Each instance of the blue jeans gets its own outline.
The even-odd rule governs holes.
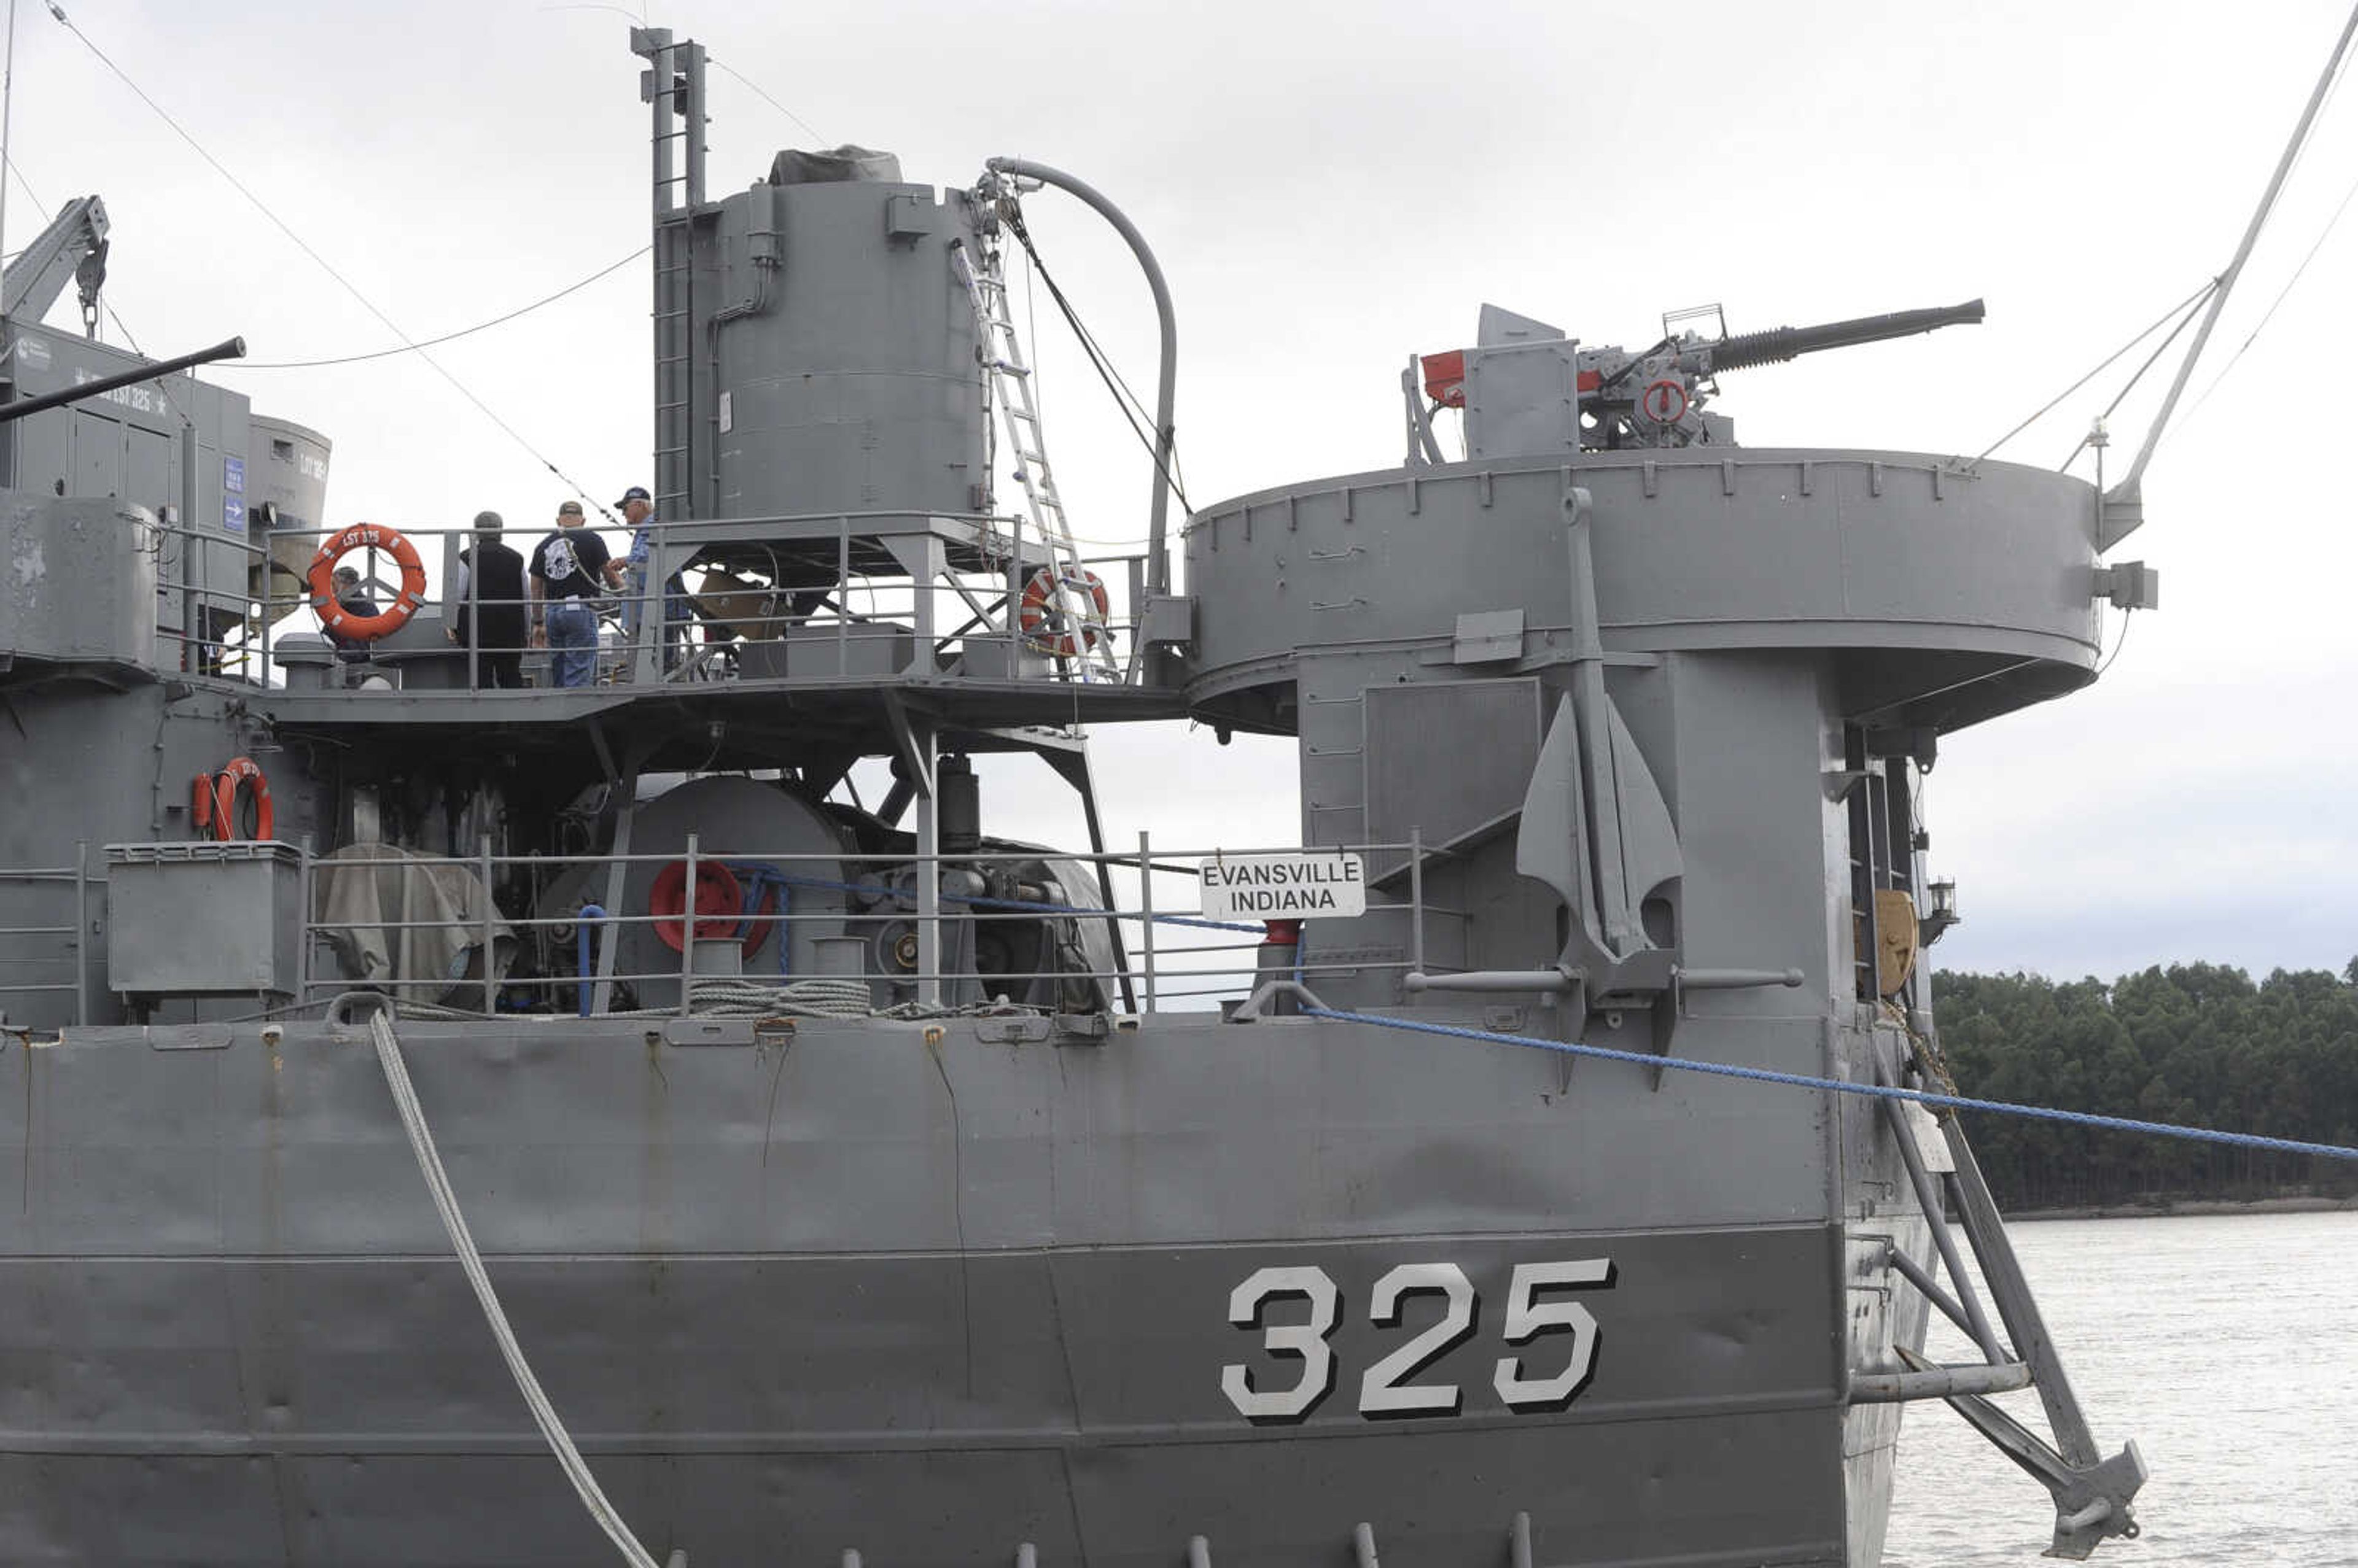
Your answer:
[[[598,619],[586,602],[578,599],[568,599],[549,605],[546,612],[546,635],[552,656],[553,682],[557,687],[588,687],[594,684],[596,656],[598,646]]]
[[[660,627],[662,667],[666,673],[676,666],[692,622],[693,611],[683,578],[676,572],[665,580]],[[622,678],[635,678],[635,650],[639,643],[649,604],[645,568],[642,565],[631,567],[628,579],[630,595],[625,623],[633,651],[632,672]]]

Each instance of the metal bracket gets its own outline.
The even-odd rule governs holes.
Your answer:
[[[702,1017],[667,1019],[661,1026],[660,1035],[665,1044],[675,1047],[707,1046],[752,1046],[755,1043],[755,1028],[753,1020]]]
[[[1309,1007],[1324,1011],[1331,1011],[1324,1001],[1304,986],[1288,979],[1273,979],[1262,985],[1231,1013],[1226,1022],[1243,1023],[1260,1021],[1264,1015],[1263,1008],[1280,997],[1291,997]]]
[[[1110,1018],[1101,1013],[1081,1014],[1057,1013],[1051,1020],[1055,1043],[1059,1044],[1099,1044],[1110,1037],[1113,1026]]]
[[[2093,568],[2091,599],[2107,600],[2115,608],[2125,611],[2158,609],[2159,573],[2141,561],[2129,561]]]
[[[1034,1015],[979,1019],[975,1025],[976,1037],[984,1044],[1015,1044],[1044,1043],[1051,1037],[1052,1027],[1048,1018]]]

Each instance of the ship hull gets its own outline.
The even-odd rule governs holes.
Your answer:
[[[1880,1238],[1909,1217],[1877,1214],[1873,1127],[1790,1092],[1477,1044],[1298,1019],[1236,1026],[1152,1018],[1100,1044],[991,1043],[976,1023],[805,1023],[787,1043],[677,1046],[648,1021],[401,1027],[420,1098],[525,1354],[608,1493],[651,1549],[726,1563],[859,1552],[880,1563],[967,1563],[1033,1543],[1046,1562],[1170,1564],[1200,1535],[1218,1563],[1338,1562],[1362,1523],[1379,1549],[1430,1562],[1500,1563],[1518,1513],[1545,1563],[1840,1563],[1874,1561],[1888,1488],[1888,1415],[1846,1405],[1846,1368],[1911,1330],[1887,1302]],[[18,1561],[573,1563],[605,1549],[531,1423],[435,1217],[364,1033],[308,1025],[89,1030],[17,1052],[8,1162],[23,1184],[0,1276],[19,1309],[0,1330],[0,1557]],[[1751,1055],[1793,1044],[1790,1021],[1762,1021]]]

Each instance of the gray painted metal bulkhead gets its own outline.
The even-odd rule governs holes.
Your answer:
[[[985,397],[969,297],[951,267],[952,243],[976,244],[963,192],[939,195],[928,185],[860,180],[755,186],[717,202],[695,226],[693,449],[713,443],[688,478],[698,517],[747,517],[884,511],[968,513],[986,510]]]
[[[1449,646],[1460,614],[1520,610],[1527,619],[1524,657],[1564,653],[1571,581],[1565,542],[1568,493],[1577,485],[1592,497],[1597,608],[1607,647],[1627,652],[1712,649],[1863,649],[1874,656],[1842,660],[1844,710],[1955,728],[2086,683],[2098,656],[2093,487],[2042,470],[1897,452],[1725,449],[1661,455],[1584,454],[1576,464],[1524,460],[1354,474],[1264,491],[1205,508],[1187,533],[1188,585],[1197,611],[1188,694],[1198,708],[1244,727],[1292,730],[1290,687],[1300,651],[1409,642]]]

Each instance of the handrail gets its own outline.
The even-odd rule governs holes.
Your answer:
[[[1041,645],[1019,625],[1024,570],[1010,551],[1015,522],[983,514],[950,515],[900,511],[804,514],[773,519],[650,523],[652,544],[644,578],[597,597],[601,620],[619,618],[622,635],[600,637],[598,661],[607,681],[872,679],[901,673],[1068,685],[1106,679],[1104,673]],[[156,525],[168,548],[158,579],[157,642],[183,650],[173,662],[188,674],[269,686],[286,685],[287,670],[317,667],[320,655],[273,645],[287,634],[322,635],[307,615],[310,593],[266,580],[250,593],[255,570],[277,571],[276,553],[341,532],[329,527],[271,530],[261,541],[169,521]],[[457,680],[437,676],[420,689],[478,692],[496,687],[481,662],[488,656],[539,657],[534,643],[481,637],[484,612],[534,609],[531,596],[483,598],[471,579],[464,600],[472,634],[460,639],[455,620],[443,622],[451,643],[340,644],[331,666],[462,663]],[[967,560],[929,579],[914,576],[884,547],[899,533],[937,532],[945,522],[976,531],[984,567]],[[1103,623],[1108,638],[1135,643],[1145,621],[1135,552],[1085,557],[1084,563],[1130,589]],[[833,537],[826,581],[805,580],[775,551],[827,551]],[[200,569],[195,545],[241,552],[246,565],[221,580]],[[694,577],[700,555],[710,570],[740,574],[735,586],[706,577],[684,593],[665,587],[683,573]],[[471,528],[406,530],[420,541],[473,538]],[[817,529],[794,541],[761,537],[761,530],[793,525]],[[731,548],[773,552],[767,566],[726,554]],[[322,682],[349,688],[356,676]]]

